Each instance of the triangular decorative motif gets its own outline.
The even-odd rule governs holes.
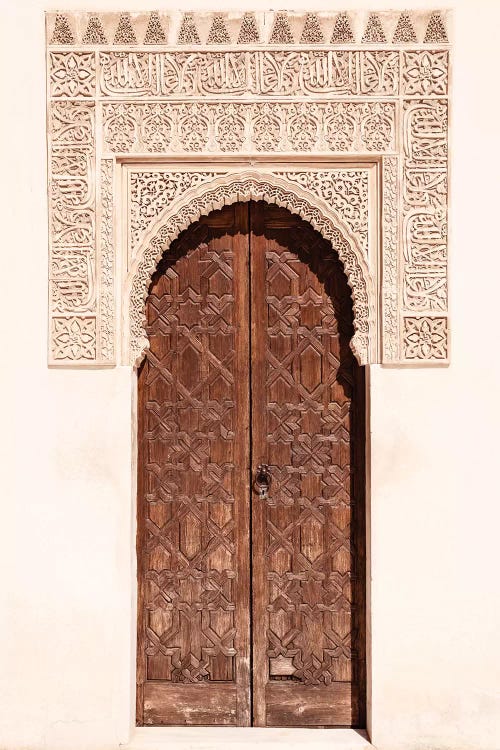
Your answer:
[[[294,44],[294,39],[289,24],[286,12],[278,12],[276,15],[272,31],[269,42],[273,44]]]
[[[399,18],[398,23],[393,38],[393,43],[417,43],[417,38],[409,13],[405,12],[402,12]]]
[[[362,39],[362,43],[386,43],[387,41],[379,16],[375,13],[370,13],[368,22]]]
[[[254,13],[248,12],[244,14],[244,15],[240,29],[238,39],[238,44],[258,43],[260,40],[256,21]]]
[[[425,36],[424,43],[448,43],[448,39],[446,30],[442,19],[440,13],[433,13],[430,17]]]
[[[82,40],[82,44],[107,44],[107,40],[100,20],[97,15],[92,15],[89,19],[85,33]]]
[[[346,12],[338,13],[335,23],[330,42],[333,44],[354,43],[355,41],[354,35],[350,23],[349,18]]]
[[[121,13],[117,28],[114,37],[113,44],[137,44],[137,39],[131,23],[130,13]]]
[[[152,11],[150,15],[144,39],[144,44],[161,44],[166,42],[166,37],[159,15],[157,11]]]
[[[189,13],[185,13],[183,18],[177,41],[180,44],[199,44],[201,43],[197,28],[194,21],[193,14]]]
[[[214,17],[207,41],[208,44],[230,44],[231,42],[222,14],[216,14]]]
[[[317,14],[313,13],[307,13],[306,18],[299,43],[305,44],[309,43],[316,44],[321,44],[325,42],[324,37]]]
[[[67,18],[63,15],[57,14],[56,16],[54,28],[52,37],[51,44],[74,44],[74,37],[69,25]]]

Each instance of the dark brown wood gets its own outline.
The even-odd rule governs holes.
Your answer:
[[[248,725],[250,721],[249,566],[249,363],[247,318],[248,308],[248,205],[235,204],[198,221],[175,242],[164,257],[153,280],[146,306],[147,330],[150,346],[139,374],[139,448],[138,555],[139,561],[138,722],[175,723],[183,710],[164,705],[167,695],[183,707],[194,693],[201,696],[183,718],[193,724],[207,723]],[[204,691],[192,691],[205,682]]]
[[[194,724],[278,726],[363,726],[365,721],[365,643],[364,374],[351,353],[352,303],[342,266],[332,247],[310,225],[280,207],[251,202],[216,211],[190,227],[170,248],[154,276],[146,306],[149,348],[138,378],[138,610],[137,722],[147,724]],[[254,485],[258,464],[270,466],[271,485],[268,499],[260,498]],[[253,719],[250,710],[250,689],[253,682]]]
[[[175,684],[164,681],[150,682],[145,683],[144,690],[144,725],[234,725],[238,724],[237,707],[237,688],[235,684],[230,682],[222,682],[216,685],[207,683],[195,684]]]
[[[265,501],[254,494],[252,504],[254,724],[261,726],[312,725],[332,726],[359,725],[364,721],[365,610],[364,605],[364,482],[362,417],[357,403],[363,387],[362,374],[349,348],[352,331],[352,302],[343,269],[333,249],[310,225],[281,208],[260,203],[251,206],[252,456],[254,474],[259,464],[268,464],[272,480],[269,496]]]
[[[266,686],[265,694],[267,722],[267,726],[307,726],[326,727],[331,726],[333,707],[338,726],[352,726],[353,710],[356,714],[356,696],[352,696],[350,683],[344,682],[334,682],[328,686],[322,685],[304,685],[299,683],[277,682],[269,682]]]

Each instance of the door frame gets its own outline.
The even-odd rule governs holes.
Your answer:
[[[137,556],[136,543],[138,506],[137,501],[138,454],[137,445],[138,415],[138,381],[137,374],[142,358],[129,367],[131,378],[131,471],[132,506],[131,511],[131,593],[130,674],[129,729],[132,737],[140,735],[142,731],[152,732],[165,731],[163,727],[135,727],[136,705],[137,631]],[[366,567],[365,594],[366,625],[366,732],[371,736],[372,714],[371,649],[371,582],[370,466],[370,364],[365,364],[365,525],[366,533],[365,545]],[[131,169],[146,169],[151,171],[155,168],[164,169],[172,164],[172,159],[164,160],[155,158],[154,162],[130,159],[122,160],[118,184],[120,211],[118,225],[120,232],[119,240],[122,278],[126,275],[130,238],[128,227],[130,192],[130,178],[129,173]],[[379,193],[381,162],[375,159],[368,159],[355,162],[354,166],[362,165],[371,169],[371,182],[374,195],[372,204],[374,208],[370,239],[373,253],[373,244],[378,249],[380,229],[379,215],[380,201]],[[317,167],[317,160],[323,166],[325,162],[336,167],[353,166],[352,162],[327,159],[315,160],[312,164],[300,156],[298,160],[303,167]],[[235,178],[244,170],[245,162],[223,159],[224,165],[232,165]],[[312,732],[352,732],[352,737],[359,737],[359,731],[334,728],[323,730],[312,728]],[[282,159],[262,159],[266,166],[282,165]],[[259,728],[259,732],[271,732],[273,728]],[[200,160],[186,161],[191,166],[195,166]],[[376,273],[378,281],[379,268],[377,251]],[[236,727],[233,731],[246,731],[246,727]],[[180,163],[173,161],[178,169]],[[122,309],[122,322],[125,313]],[[375,289],[380,288],[377,282]]]

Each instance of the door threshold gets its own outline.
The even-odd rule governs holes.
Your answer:
[[[248,749],[254,748],[258,742],[259,750],[302,750],[306,747],[310,750],[375,750],[365,731],[345,728],[334,729],[294,728],[219,727],[193,726],[191,727],[139,727],[134,730],[129,743],[120,745],[120,750],[219,750],[223,747]]]

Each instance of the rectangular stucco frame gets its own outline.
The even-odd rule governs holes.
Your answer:
[[[336,245],[352,289],[356,331],[352,346],[360,362],[394,365],[440,365],[449,363],[447,279],[449,12],[404,12],[278,13],[82,12],[47,13],[47,44],[50,256],[49,365],[67,367],[104,367],[138,362],[143,348],[142,309],[148,279],[162,248],[199,215],[236,199],[265,199],[287,206],[307,219]],[[134,234],[134,259],[129,246],[120,254],[121,236]],[[138,208],[137,196],[146,192],[151,212]],[[127,195],[123,189],[123,171],[128,173]],[[377,179],[362,176],[371,168]]]

